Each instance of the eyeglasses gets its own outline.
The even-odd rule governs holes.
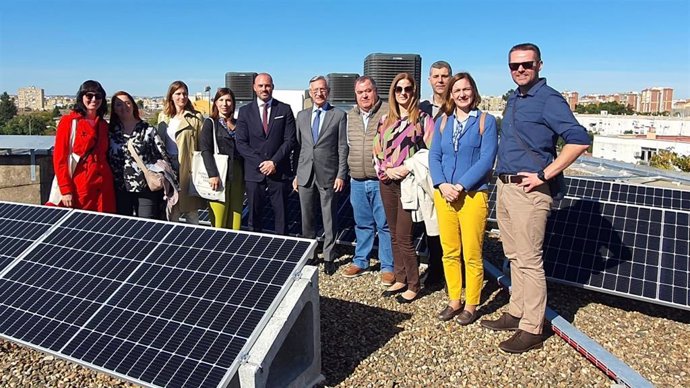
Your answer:
[[[324,94],[329,90],[325,88],[315,88],[310,90],[314,93],[319,93]]]
[[[394,91],[396,94],[400,94],[402,93],[411,94],[414,90],[415,89],[411,86],[402,87],[400,86],[396,86],[394,90]]]
[[[509,67],[511,71],[517,71],[521,65],[525,70],[529,70],[531,69],[535,66],[535,62],[533,61],[528,61],[530,62],[525,62],[509,63]]]
[[[85,97],[90,100],[93,99],[100,100],[104,99],[103,98],[102,94],[89,92],[90,93],[85,93],[84,96]]]

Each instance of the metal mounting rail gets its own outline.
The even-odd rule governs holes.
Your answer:
[[[621,360],[609,352],[595,341],[580,331],[562,317],[555,311],[547,306],[545,318],[551,323],[553,331],[570,345],[583,355],[598,368],[604,372],[608,376],[619,384],[624,384],[629,387],[653,387],[653,384]],[[488,274],[497,280],[501,285],[507,288],[511,287],[511,279],[500,270],[486,260],[484,260],[484,268]]]

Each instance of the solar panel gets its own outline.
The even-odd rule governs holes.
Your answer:
[[[549,279],[600,291],[686,309],[690,309],[688,281],[690,274],[688,270],[688,212],[617,203],[566,198],[559,203],[548,219],[544,247],[544,269]]]
[[[0,202],[0,272],[46,232],[58,220],[67,214],[70,210],[56,207],[46,207],[31,205],[12,203]]]
[[[247,233],[78,211],[73,211],[0,279],[0,332],[5,337],[144,385],[176,387],[191,386],[216,386],[226,383],[236,370],[241,356],[246,352],[280,301],[313,249],[313,243],[307,240]]]

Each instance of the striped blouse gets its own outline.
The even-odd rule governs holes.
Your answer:
[[[405,116],[386,128],[382,125],[388,116],[383,116],[379,123],[379,127],[374,139],[373,150],[375,169],[379,178],[383,181],[387,181],[388,177],[385,173],[386,168],[397,167],[403,164],[406,159],[414,155],[415,152],[420,149],[429,149],[434,129],[434,123],[432,117],[421,111],[417,126],[409,122]]]

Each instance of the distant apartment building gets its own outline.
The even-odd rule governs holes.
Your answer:
[[[639,111],[639,96],[640,94],[636,92],[630,91],[630,92],[618,94],[620,95],[618,102],[628,106],[632,108],[635,111]]]
[[[570,107],[571,111],[575,111],[575,109],[578,104],[579,97],[579,93],[574,91],[573,92],[567,91],[563,91],[562,95],[568,103],[569,107]]]
[[[580,96],[578,98],[578,104],[583,105],[597,104],[605,101],[604,99],[604,95],[594,94],[590,94],[586,95]]]
[[[33,86],[28,87],[20,88],[18,90],[16,104],[19,110],[29,109],[33,111],[40,111],[45,110],[44,91],[43,89]]]
[[[671,116],[676,117],[680,117],[684,118],[686,117],[690,117],[690,99],[685,99],[683,100],[677,100],[673,101],[672,107]]]
[[[71,108],[76,102],[75,96],[56,95],[54,96],[47,96],[45,100],[46,101],[45,106],[46,109],[51,110],[57,107],[60,109],[64,109]]]
[[[673,94],[673,88],[667,88],[655,87],[653,88],[648,88],[643,90],[640,95],[640,104],[639,113],[656,113],[671,112],[672,108]]]

